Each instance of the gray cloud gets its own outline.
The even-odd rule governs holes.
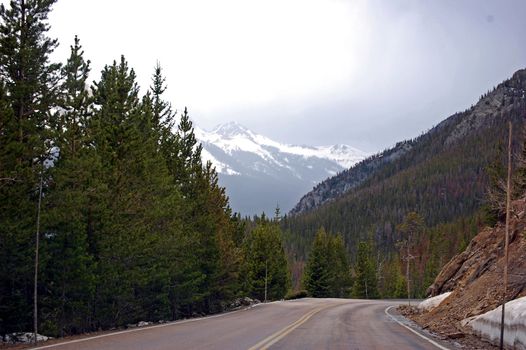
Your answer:
[[[272,105],[248,107],[219,115],[219,119],[239,120],[260,132],[287,142],[314,144],[348,143],[369,151],[381,150],[402,139],[417,136],[453,113],[466,109],[477,100],[482,93],[509,77],[518,69],[526,67],[526,46],[523,35],[526,31],[526,22],[522,16],[526,11],[526,2],[522,1],[376,1],[371,7],[373,12],[371,41],[357,78],[331,95],[297,101],[280,101]]]
[[[484,92],[526,66],[525,22],[526,2],[522,0],[450,0],[430,1],[408,0],[268,0],[264,2],[240,0],[180,0],[169,2],[154,0],[147,4],[140,0],[120,1],[91,0],[88,4],[80,0],[60,0],[51,16],[52,32],[62,43],[56,55],[65,60],[74,34],[78,34],[93,65],[94,80],[104,65],[124,54],[136,70],[141,87],[147,88],[155,61],[159,59],[165,68],[169,85],[168,97],[180,109],[187,105],[197,125],[209,129],[222,122],[237,121],[258,132],[283,142],[311,145],[345,143],[370,151],[378,151],[402,139],[417,136],[451,114],[469,107]]]

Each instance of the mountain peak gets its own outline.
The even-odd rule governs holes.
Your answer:
[[[231,122],[220,124],[214,128],[212,132],[216,134],[220,135],[224,137],[233,137],[239,135],[246,135],[250,133],[250,130],[244,126],[236,122],[232,121]]]

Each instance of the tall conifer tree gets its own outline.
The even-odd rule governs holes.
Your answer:
[[[8,7],[0,4],[0,84],[3,90],[3,108],[10,109],[2,117],[1,155],[0,216],[0,236],[3,240],[0,244],[0,256],[4,256],[4,263],[0,268],[0,294],[4,300],[0,309],[0,333],[22,329],[30,329],[33,293],[33,271],[35,252],[36,211],[38,199],[38,191],[41,175],[47,178],[43,164],[50,151],[50,137],[47,126],[51,121],[50,109],[56,101],[59,65],[50,63],[48,58],[57,45],[57,41],[50,39],[47,35],[49,28],[47,17],[55,0],[30,1],[24,0],[12,0]]]
[[[288,270],[286,257],[282,242],[280,227],[275,223],[270,222],[263,218],[257,225],[253,231],[248,234],[244,246],[244,279],[244,289],[250,295],[260,300],[264,300],[265,294],[265,284],[267,287],[267,300],[274,300],[283,298],[290,286],[290,278]]]
[[[57,335],[71,334],[72,330],[78,331],[89,330],[89,323],[94,283],[93,260],[88,248],[88,221],[86,209],[89,205],[90,181],[93,177],[92,171],[97,168],[97,160],[89,143],[89,127],[92,100],[89,96],[87,82],[89,71],[89,61],[85,61],[79,39],[75,36],[70,56],[62,70],[63,80],[56,121],[53,128],[54,152],[56,158],[50,170],[49,192],[47,201],[48,209],[44,216],[44,227],[48,233],[44,248],[47,263],[43,267],[43,279],[46,285],[46,293],[42,310],[46,320],[44,331],[48,334]]]
[[[303,280],[304,287],[313,297],[344,297],[348,296],[351,285],[351,278],[347,255],[342,235],[334,236],[330,235],[322,228],[318,230],[313,242],[305,270]]]
[[[329,297],[331,292],[330,287],[331,281],[330,264],[327,247],[328,236],[325,230],[322,227],[316,234],[314,239],[305,270],[303,285],[312,297]]]
[[[376,268],[373,260],[371,256],[372,250],[371,244],[366,241],[359,242],[355,268],[355,278],[353,286],[353,296],[359,298],[378,298]]]

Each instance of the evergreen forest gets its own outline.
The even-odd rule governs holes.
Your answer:
[[[15,0],[0,6],[0,334],[33,330],[33,312],[37,311],[39,332],[51,336],[61,336],[125,326],[140,321],[165,321],[224,311],[235,298],[242,296],[262,297],[262,284],[267,283],[269,300],[282,299],[290,287],[288,267],[278,222],[264,218],[253,224],[249,233],[241,217],[231,212],[224,188],[218,185],[218,174],[210,163],[203,163],[188,109],[178,112],[163,98],[167,85],[160,65],[152,65],[151,85],[141,95],[133,68],[121,57],[105,66],[99,80],[90,82],[90,63],[78,37],[72,37],[70,55],[66,62],[52,62],[50,56],[60,43],[48,36],[49,29],[48,16],[56,0]]]

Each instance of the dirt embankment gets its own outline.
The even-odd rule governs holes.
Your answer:
[[[484,313],[493,309],[500,305],[503,295],[503,280],[505,228],[504,224],[499,224],[494,228],[486,228],[474,238],[464,252],[454,257],[442,270],[428,290],[429,297],[450,291],[453,293],[446,299],[439,306],[427,313],[410,315],[411,318],[423,327],[440,334],[452,334],[467,333],[471,331],[461,326],[460,321],[466,318]],[[513,215],[510,221],[509,270],[507,299],[511,300],[526,295],[526,199],[513,202]]]

